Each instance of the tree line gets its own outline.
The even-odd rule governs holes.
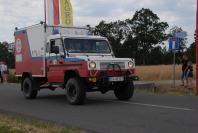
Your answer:
[[[138,65],[151,65],[166,64],[170,64],[173,62],[172,57],[173,56],[171,52],[167,50],[168,49],[164,46],[166,41],[167,43],[169,37],[174,37],[176,33],[183,31],[181,27],[176,26],[172,27],[168,33],[165,33],[169,27],[168,22],[161,22],[159,17],[154,12],[149,9],[142,8],[141,10],[135,12],[135,13],[131,19],[127,19],[123,21],[120,20],[115,22],[106,23],[105,21],[101,21],[94,29],[94,33],[108,38],[109,41],[112,46],[116,56],[119,57],[135,58]],[[195,61],[195,43],[191,44],[190,48],[186,48],[187,38],[183,38],[185,39],[181,39],[180,46],[180,51],[179,49],[176,56],[179,57],[186,51],[190,57],[194,63]]]
[[[167,42],[169,37],[174,37],[177,32],[184,31],[181,27],[176,26],[172,27],[168,33],[165,33],[169,27],[168,22],[161,22],[159,16],[149,9],[143,9],[136,11],[131,19],[127,19],[123,21],[121,20],[114,22],[109,23],[102,21],[96,26],[93,29],[94,34],[103,36],[108,38],[111,45],[116,56],[122,58],[124,57],[129,58],[136,58],[136,64],[141,65],[151,65],[168,64],[172,64],[172,52],[168,51],[166,47],[164,47],[166,41]],[[13,52],[9,52],[7,43],[0,43],[0,60],[6,62],[10,68],[14,68],[14,56]],[[176,56],[179,57],[186,51],[191,58],[191,59],[195,64],[195,52],[196,42],[192,43],[188,49],[185,45],[187,43],[187,39],[185,38],[181,40],[180,49],[178,51]]]
[[[1,61],[5,62],[8,66],[8,68],[14,68],[15,67],[15,63],[14,54],[11,50],[10,52],[8,48],[8,43],[6,42],[0,42],[0,61]]]

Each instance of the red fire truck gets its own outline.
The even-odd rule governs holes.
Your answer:
[[[106,38],[99,36],[91,35],[88,28],[73,28],[57,26],[47,26],[44,22],[36,25],[20,29],[16,28],[14,33],[15,37],[15,45],[16,75],[21,81],[21,89],[25,98],[28,99],[33,99],[37,97],[37,93],[42,89],[49,89],[54,90],[57,88],[63,88],[65,91],[66,97],[69,103],[73,105],[78,105],[83,104],[86,98],[86,93],[95,91],[99,91],[104,94],[112,89],[119,100],[129,100],[133,95],[134,88],[133,81],[133,76],[135,69],[135,63],[134,59],[122,58],[116,58],[108,41]]]

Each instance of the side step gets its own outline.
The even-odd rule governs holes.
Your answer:
[[[42,85],[41,84],[40,89],[49,89],[53,91],[57,88],[64,88],[64,85],[61,83],[47,83]]]

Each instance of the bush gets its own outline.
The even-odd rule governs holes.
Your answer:
[[[8,82],[11,83],[18,83],[19,82],[17,77],[15,75],[11,74],[9,74],[7,78]]]

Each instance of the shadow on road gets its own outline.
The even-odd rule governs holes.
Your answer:
[[[62,104],[64,105],[68,103],[65,95],[61,94],[58,94],[54,95],[41,95],[37,97],[38,98],[34,100],[39,101],[47,101],[51,103],[57,103]],[[92,96],[91,98],[89,95],[85,101],[85,103],[88,107],[88,105],[94,105],[94,106],[98,105],[102,105],[107,104],[112,105],[112,102],[110,102],[111,101],[116,101],[114,102],[119,101],[115,98],[116,99],[111,98],[110,100],[110,98],[106,99],[105,97],[101,97],[105,95],[103,95],[99,98]],[[108,101],[109,99],[109,102]]]

